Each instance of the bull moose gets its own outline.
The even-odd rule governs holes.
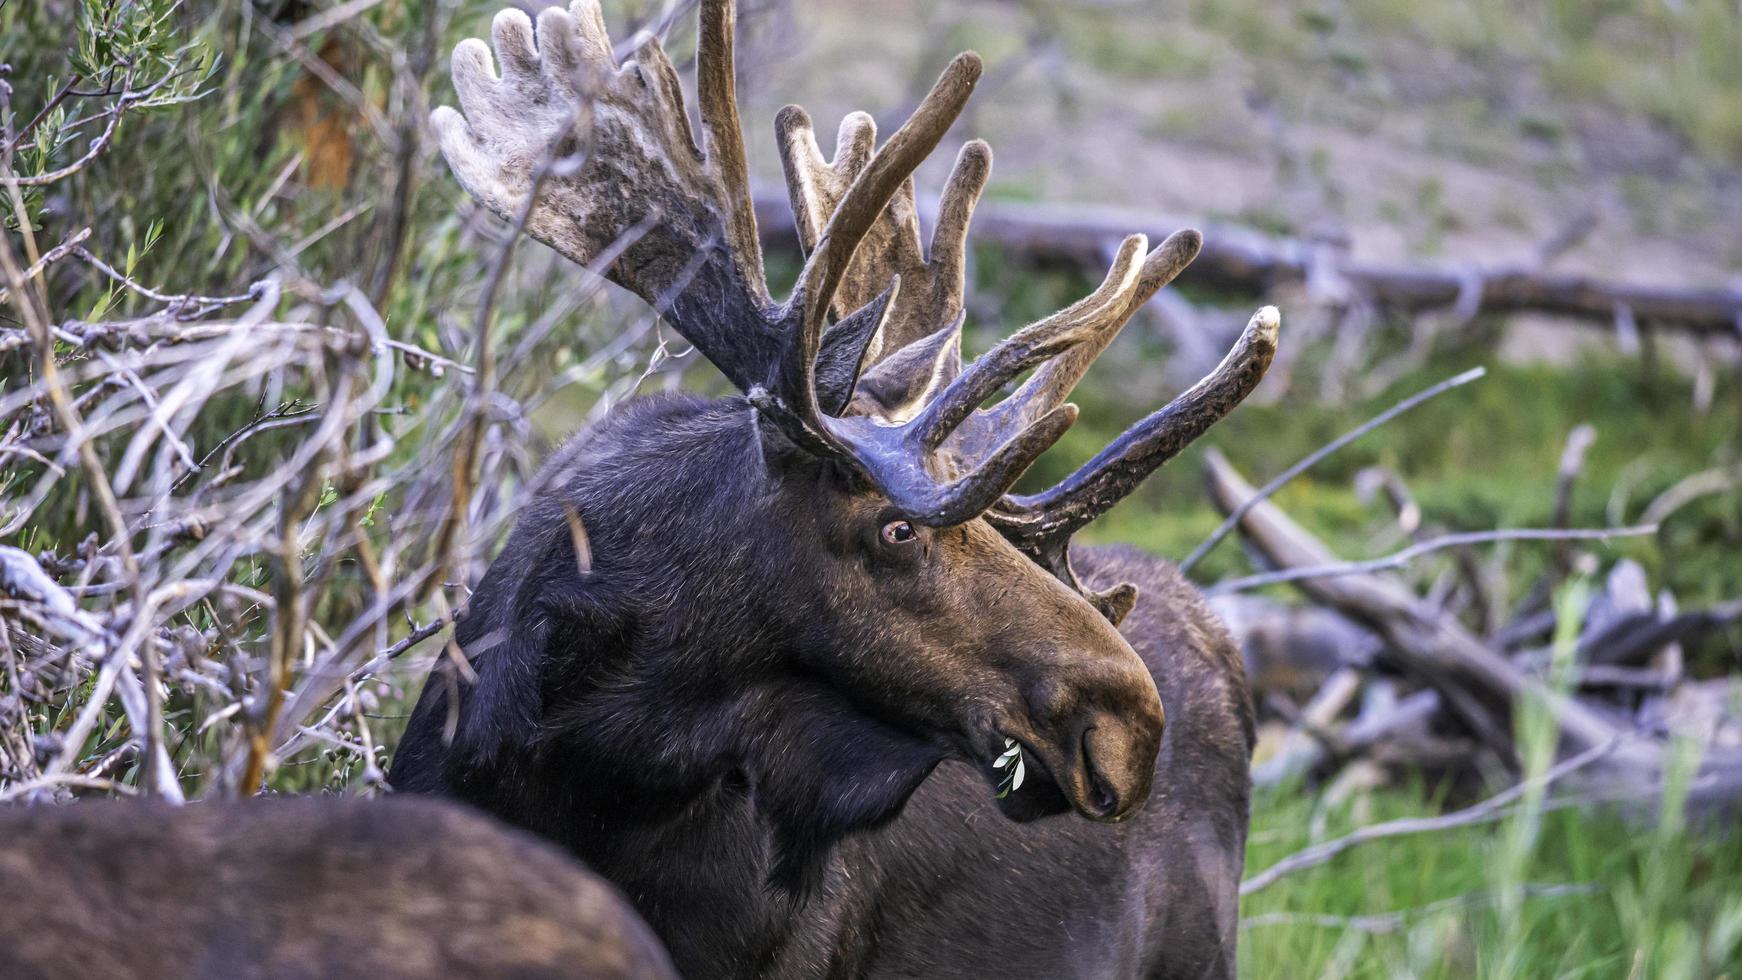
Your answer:
[[[105,801],[70,806],[0,807],[0,893],[8,900],[0,922],[0,977],[38,980],[90,980],[94,978],[364,978],[531,977],[585,980],[675,980],[668,958],[656,938],[616,892],[556,847],[455,804],[425,799],[365,800],[279,799],[176,807],[160,803]]]
[[[453,795],[564,845],[625,892],[687,977],[1232,977],[1248,803],[1253,716],[1238,650],[1198,593],[1171,565],[1128,548],[1070,548],[1069,539],[1232,409],[1257,385],[1276,351],[1277,311],[1261,309],[1216,370],[1050,489],[1022,495],[1012,485],[1076,418],[1067,394],[1135,311],[1198,253],[1200,235],[1178,231],[1150,252],[1142,234],[1124,239],[1103,282],[1081,301],[1020,330],[965,365],[960,348],[967,227],[992,165],[985,142],[965,144],[943,189],[928,247],[923,244],[912,176],[960,114],[982,70],[976,55],[956,57],[909,119],[879,147],[869,115],[848,115],[827,161],[801,108],[782,110],[775,132],[806,261],[787,300],[773,301],[765,278],[734,88],[732,0],[701,2],[694,128],[676,69],[655,39],[618,64],[596,0],[575,0],[568,8],[497,15],[491,45],[468,39],[452,55],[460,111],[437,108],[431,121],[458,182],[486,208],[646,301],[739,390],[724,399],[669,396],[630,400],[554,455],[504,547],[472,593],[455,635],[471,671],[438,668],[426,684],[388,776],[399,791]]]

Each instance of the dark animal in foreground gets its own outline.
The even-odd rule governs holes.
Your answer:
[[[1276,348],[1277,313],[1261,310],[1219,369],[1053,488],[1029,496],[1010,492],[1017,478],[1075,419],[1068,392],[1139,306],[1197,254],[1199,235],[1181,231],[1149,253],[1143,235],[1127,238],[1098,290],[964,365],[959,354],[966,228],[991,166],[985,143],[966,144],[943,194],[929,252],[922,247],[911,175],[959,114],[981,70],[972,54],[956,59],[907,123],[879,149],[869,116],[848,116],[832,163],[824,161],[802,109],[783,110],[776,129],[807,261],[787,302],[768,298],[733,91],[731,0],[703,0],[698,57],[699,132],[691,126],[676,73],[655,41],[619,67],[593,0],[569,9],[498,15],[491,49],[471,40],[454,51],[454,81],[466,115],[439,109],[433,121],[456,177],[484,205],[650,302],[744,394],[715,401],[672,396],[631,402],[556,453],[506,546],[473,593],[457,633],[477,680],[438,669],[426,686],[389,774],[397,789],[457,796],[563,844],[624,891],[690,977],[1231,977],[1247,814],[1252,715],[1238,652],[1197,593],[1171,566],[1129,550],[1069,549],[1069,538],[1239,403],[1259,381]],[[1014,394],[983,409],[986,399],[1031,370]]]
[[[399,978],[486,977],[669,980],[676,977],[660,944],[616,892],[555,847],[454,804],[413,800],[284,799],[185,807],[129,802],[102,802],[0,809],[0,977],[42,980],[116,978]]]

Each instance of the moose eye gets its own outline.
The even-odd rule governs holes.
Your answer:
[[[881,536],[884,542],[891,545],[900,545],[912,542],[917,539],[917,533],[911,522],[904,520],[894,520],[884,525],[881,531]]]

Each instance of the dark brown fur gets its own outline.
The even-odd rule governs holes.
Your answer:
[[[475,686],[437,675],[427,684],[389,776],[396,789],[454,795],[565,845],[624,892],[663,940],[686,977],[1232,977],[1253,721],[1238,651],[1197,593],[1170,565],[1128,549],[1081,549],[1077,568],[1093,589],[1135,581],[1138,602],[1116,632],[1088,602],[1024,557],[982,521],[924,532],[917,551],[897,559],[872,545],[889,503],[807,455],[766,453],[748,405],[670,397],[631,401],[589,435],[522,520],[476,591],[455,636],[479,675]],[[1024,741],[1029,781],[1001,801],[988,765],[1008,730]],[[1093,725],[1093,766],[1112,785],[1118,812],[1099,809],[1074,749]],[[593,563],[579,570],[565,514],[572,507],[588,528]],[[450,690],[461,694],[454,742],[444,740]]]
[[[667,980],[675,977],[663,948],[614,890],[557,849],[462,807],[428,800],[277,799],[179,808],[131,801],[0,809],[0,977],[79,980],[119,978],[402,978],[481,977]]]

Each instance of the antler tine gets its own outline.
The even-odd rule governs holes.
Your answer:
[[[850,112],[840,123],[832,160],[825,160],[816,141],[811,119],[801,106],[787,105],[776,118],[777,142],[800,244],[807,254],[814,251],[832,214],[873,157],[876,144],[876,123],[867,112]],[[832,307],[837,315],[844,317],[868,302],[894,277],[915,268],[919,261],[918,229],[912,202],[911,184],[903,184],[889,202],[886,218],[868,231],[850,268],[839,283]]]
[[[833,309],[844,317],[874,298],[894,276],[901,276],[909,285],[902,299],[892,308],[884,334],[875,339],[867,359],[874,363],[932,334],[962,311],[966,226],[990,173],[991,150],[984,141],[975,139],[962,147],[940,200],[938,224],[932,235],[929,259],[925,253],[911,179],[903,182],[866,234],[836,292]],[[798,106],[784,108],[777,123],[781,157],[801,243],[807,250],[816,247],[825,221],[869,162],[876,126],[865,113],[852,113],[843,119],[833,160],[825,161],[814,137],[810,117]]]
[[[750,187],[749,168],[735,90],[735,0],[704,0],[701,6],[697,56],[697,91],[706,151],[715,164],[727,202],[727,233],[731,249],[745,265],[746,276],[766,302],[767,296],[762,257]]]
[[[895,196],[910,182],[913,171],[930,155],[965,106],[983,69],[979,56],[970,52],[956,56],[912,115],[871,159],[836,206],[802,272],[793,299],[805,305],[804,322],[813,326],[820,324],[861,242]]]
[[[849,269],[857,248],[895,195],[909,182],[913,171],[932,151],[963,109],[983,69],[979,57],[966,52],[953,60],[912,115],[871,158],[836,206],[804,266],[786,308],[786,343],[765,388],[750,391],[751,398],[786,432],[802,444],[819,450],[830,443],[822,418],[815,378],[819,342],[834,294]]]
[[[1072,475],[1050,489],[1034,495],[1007,497],[986,516],[1008,539],[1071,584],[1075,584],[1066,549],[1070,536],[1125,497],[1147,476],[1178,453],[1236,407],[1260,383],[1276,352],[1281,317],[1275,307],[1265,306],[1253,315],[1238,341],[1214,371],[1164,407],[1137,423]]]
[[[1024,371],[1057,357],[1070,356],[1083,346],[1094,343],[1113,320],[1122,321],[1141,280],[1138,257],[1144,253],[1147,238],[1140,234],[1126,238],[1102,284],[1086,298],[1013,334],[971,364],[917,417],[922,444],[933,449],[956,432],[955,446],[970,458],[981,454],[986,444],[1050,411],[1056,404],[1012,424],[997,426],[984,423],[1010,421],[1012,413],[983,413],[970,425],[964,425],[981,402]]]
[[[937,220],[930,243],[928,265],[931,272],[929,304],[931,316],[912,323],[895,339],[901,344],[914,342],[954,317],[963,307],[968,235],[973,213],[990,177],[993,159],[991,146],[982,139],[973,139],[962,146],[940,198]]]
[[[987,428],[1006,431],[1025,424],[1064,401],[1094,362],[1141,307],[1158,291],[1174,279],[1196,256],[1201,249],[1202,235],[1194,229],[1183,229],[1172,234],[1144,259],[1136,286],[1122,310],[1102,308],[1097,331],[1091,339],[1047,362],[1012,396],[986,411]],[[1092,296],[1058,315],[1085,315]]]

